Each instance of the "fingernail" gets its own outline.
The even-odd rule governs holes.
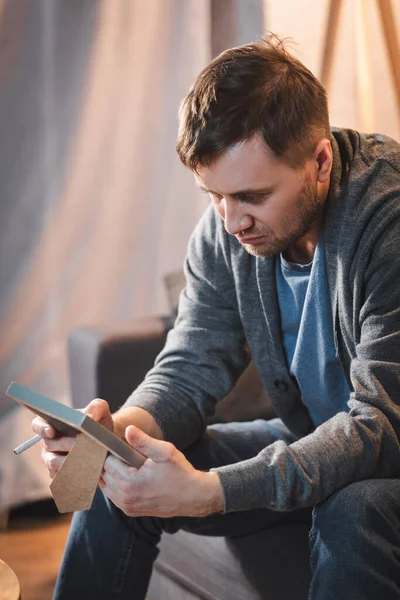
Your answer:
[[[44,430],[45,434],[49,436],[51,435],[51,431],[52,432],[50,427],[45,427]]]

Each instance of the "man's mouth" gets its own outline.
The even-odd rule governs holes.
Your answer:
[[[254,245],[260,243],[265,239],[264,236],[249,236],[245,237],[241,236],[237,236],[237,239],[243,244]]]

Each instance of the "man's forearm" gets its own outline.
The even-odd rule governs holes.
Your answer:
[[[114,426],[114,432],[120,437],[125,440],[125,430],[130,425],[134,425],[152,437],[161,440],[164,438],[160,428],[152,415],[144,409],[139,407],[132,406],[122,408],[112,415]]]

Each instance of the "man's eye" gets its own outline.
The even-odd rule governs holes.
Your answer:
[[[258,195],[249,195],[243,196],[239,195],[236,199],[242,202],[251,203],[255,203],[261,200],[262,200],[262,196]]]

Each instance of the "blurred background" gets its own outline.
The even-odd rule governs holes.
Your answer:
[[[0,511],[23,502],[48,496],[48,479],[39,460],[39,445],[17,458],[11,449],[29,437],[32,415],[4,395],[12,379],[63,402],[70,403],[66,341],[69,330],[80,326],[168,313],[165,276],[181,269],[189,235],[206,204],[194,187],[191,174],[180,164],[175,152],[178,105],[194,78],[213,56],[228,47],[253,41],[266,30],[294,39],[293,52],[324,82],[328,89],[332,125],[384,133],[400,141],[399,94],[390,60],[386,41],[396,42],[395,30],[400,31],[400,2],[383,0],[320,0],[145,0],[0,0],[0,449]],[[387,18],[385,31],[380,11],[383,6]]]

